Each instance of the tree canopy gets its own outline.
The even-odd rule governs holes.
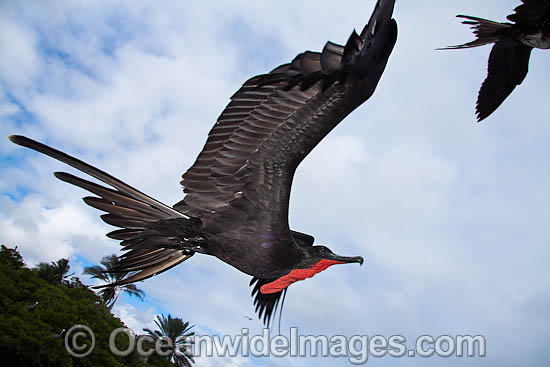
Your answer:
[[[60,265],[62,278],[45,278],[60,280],[54,283],[39,277],[40,271],[28,269],[18,251],[2,245],[0,252],[0,353],[3,359],[2,364],[8,366],[57,366],[61,367],[78,366],[114,366],[171,366],[170,362],[165,358],[154,354],[146,360],[135,352],[126,357],[119,357],[111,353],[108,344],[110,334],[113,330],[125,326],[121,320],[112,315],[99,297],[75,276],[70,281],[64,280],[68,270],[68,263],[61,260],[49,266]],[[97,342],[92,353],[84,358],[74,358],[65,350],[63,330],[81,323],[93,330]],[[116,341],[118,348],[124,350],[127,345],[127,338],[121,335]]]

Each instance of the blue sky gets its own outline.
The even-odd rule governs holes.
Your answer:
[[[315,235],[317,242],[331,247],[337,253],[364,256],[366,265],[335,267],[290,288],[284,309],[283,332],[296,325],[303,334],[385,335],[402,334],[410,338],[425,334],[484,334],[488,341],[487,358],[437,358],[369,359],[367,365],[547,366],[550,362],[550,242],[548,234],[550,191],[548,104],[550,79],[547,51],[534,50],[527,78],[493,115],[478,125],[473,111],[478,90],[484,78],[490,47],[453,51],[434,51],[439,47],[471,41],[471,31],[453,16],[466,13],[502,22],[520,2],[509,0],[496,2],[423,0],[414,2],[398,1],[394,14],[399,26],[399,39],[375,94],[336,128],[299,167],[291,194],[290,223],[293,228]],[[3,1],[0,5],[0,123],[4,138],[0,140],[0,242],[19,248],[28,264],[68,257],[75,272],[119,250],[118,243],[103,236],[112,229],[98,219],[98,212],[84,205],[80,198],[88,195],[55,179],[50,173],[71,168],[9,143],[6,136],[20,133],[52,145],[97,166],[169,205],[181,200],[180,178],[199,152],[214,121],[243,81],[287,62],[304,50],[320,51],[327,40],[343,44],[354,27],[360,30],[370,16],[375,1],[350,1],[343,5],[328,1],[228,2],[164,1],[162,5],[138,1],[74,1],[33,2]],[[131,328],[151,327],[154,314],[170,312],[197,325],[197,330],[233,335],[243,327],[251,327],[251,334],[261,334],[261,322],[243,318],[254,314],[248,287],[249,277],[212,258],[196,255],[190,261],[139,285],[147,294],[145,302],[121,299],[115,310]],[[224,359],[200,359],[202,365],[274,366],[347,365],[347,359]]]

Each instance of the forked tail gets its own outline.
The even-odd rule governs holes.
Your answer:
[[[497,42],[501,34],[502,30],[510,27],[511,23],[500,23],[477,17],[464,15],[457,15],[458,18],[469,19],[461,23],[470,25],[476,37],[476,39],[470,42],[464,44],[445,47],[437,50],[458,49],[476,47]]]
[[[40,152],[65,163],[105,183],[114,189],[94,183],[64,172],[57,172],[53,174],[61,180],[85,189],[98,196],[90,196],[83,199],[88,205],[108,213],[101,215],[102,220],[121,229],[108,233],[107,236],[121,241],[122,250],[127,251],[119,257],[119,264],[111,271],[132,274],[118,283],[113,283],[105,286],[118,286],[142,280],[167,270],[191,257],[194,253],[192,239],[196,237],[197,221],[150,197],[108,174],[86,163],[55,149],[23,136],[14,135],[9,137],[12,142]]]

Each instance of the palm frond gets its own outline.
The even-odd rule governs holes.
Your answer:
[[[191,367],[191,364],[195,362],[191,353],[191,348],[194,342],[191,338],[195,333],[189,330],[195,326],[189,326],[189,322],[184,322],[181,318],[173,317],[168,313],[168,317],[161,315],[157,315],[155,323],[160,330],[151,331],[153,330],[146,328],[142,329],[149,334],[155,340],[161,337],[169,337],[174,343],[174,348],[173,352],[170,356],[171,362],[177,366],[186,367]]]
[[[84,274],[90,275],[93,278],[98,279],[108,284],[117,283],[126,277],[132,274],[128,272],[111,272],[110,270],[114,269],[118,263],[118,258],[115,254],[103,257],[101,261],[103,267],[98,265],[84,268]],[[111,309],[118,298],[119,292],[124,292],[130,296],[134,296],[142,300],[144,299],[145,293],[133,284],[127,284],[125,285],[108,287],[102,288],[99,294],[106,306]]]

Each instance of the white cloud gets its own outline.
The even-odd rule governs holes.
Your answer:
[[[19,24],[4,17],[0,21],[0,47],[3,51],[3,55],[0,61],[0,78],[11,85],[24,88],[28,86],[32,79],[41,69],[42,63],[36,52],[37,41],[36,36],[32,29],[27,25]]]
[[[502,21],[520,1],[483,2],[473,1],[436,2],[423,0],[413,3],[397,1],[395,13],[401,34],[375,95],[345,120],[311,154],[299,168],[293,188],[290,215],[292,227],[314,234],[318,241],[345,255],[364,255],[365,266],[337,266],[290,288],[284,310],[283,331],[297,325],[305,334],[406,334],[412,338],[424,333],[479,333],[487,335],[491,353],[485,360],[497,365],[504,361],[543,365],[549,357],[541,340],[548,340],[549,262],[547,232],[550,174],[547,168],[549,132],[547,119],[540,107],[547,103],[550,74],[547,68],[548,52],[537,50],[533,53],[528,77],[487,121],[476,125],[473,111],[478,89],[485,75],[489,48],[453,51],[434,51],[438,47],[469,41],[474,36],[454,15],[461,12]],[[191,164],[204,143],[208,131],[232,94],[246,78],[288,61],[305,49],[320,50],[327,39],[343,44],[354,26],[360,30],[375,4],[356,1],[336,6],[331,2],[163,2],[162,7],[140,2],[60,1],[53,5],[5,3],[0,4],[0,40],[7,57],[0,58],[0,75],[4,89],[0,107],[2,131],[26,134],[80,157],[168,204],[181,200],[180,176]],[[93,263],[118,250],[118,245],[103,235],[111,229],[99,220],[98,213],[82,204],[83,191],[57,181],[50,172],[67,169],[61,164],[27,152],[0,138],[0,153],[13,160],[1,165],[0,190],[13,196],[0,196],[0,241],[19,246],[28,264],[80,256]],[[204,332],[237,333],[243,325],[260,333],[261,323],[243,316],[254,316],[247,277],[215,259],[198,255],[174,269],[138,285],[148,293],[143,307],[121,302],[114,309],[127,324],[142,328],[158,310],[185,318]],[[202,364],[288,365],[288,360],[200,360]],[[404,365],[439,364],[439,359],[400,359]],[[347,359],[314,359],[317,365],[347,365]],[[477,365],[486,362],[479,359],[448,359],[446,363]],[[33,116],[35,121],[15,120],[23,107]],[[311,365],[308,358],[290,360],[293,365]],[[368,363],[395,363],[387,358]]]
[[[114,305],[112,310],[114,315],[120,318],[128,328],[132,330],[137,335],[146,333],[142,330],[145,328],[152,330],[157,330],[158,326],[153,322],[156,318],[156,312],[153,307],[137,308],[129,303],[122,302],[125,296],[121,295],[119,301]]]
[[[0,117],[3,117],[7,115],[11,115],[16,113],[16,112],[20,111],[20,108],[16,105],[17,104],[4,102],[5,103],[0,104]]]
[[[12,246],[17,245],[24,256],[27,264],[31,266],[43,261],[49,262],[62,258],[68,258],[76,254],[98,262],[102,252],[109,251],[108,240],[104,239],[105,226],[101,225],[96,218],[91,217],[83,210],[81,205],[76,206],[72,203],[65,203],[50,209],[47,203],[36,195],[27,195],[19,205],[12,207],[9,213],[9,217],[0,218],[0,230],[3,235],[2,242]]]

